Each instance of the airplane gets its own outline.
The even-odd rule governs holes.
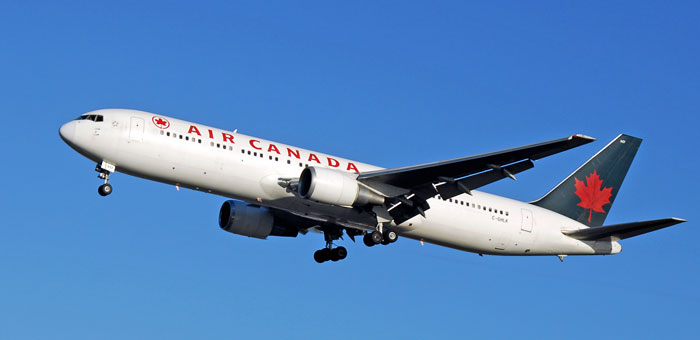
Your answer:
[[[311,232],[323,234],[326,246],[314,253],[314,260],[319,263],[346,259],[347,248],[335,244],[346,235],[353,241],[360,235],[367,246],[386,245],[396,242],[399,236],[478,254],[521,256],[556,256],[562,261],[568,255],[612,255],[622,251],[621,240],[685,222],[677,217],[610,225],[603,225],[642,140],[622,133],[542,197],[532,202],[523,202],[474,190],[502,179],[515,179],[516,174],[532,168],[536,160],[592,142],[594,138],[579,134],[504,150],[447,160],[389,169],[239,133],[142,111],[123,109],[102,109],[83,114],[59,127],[60,136],[71,148],[97,164],[95,169],[102,180],[97,192],[104,197],[112,193],[110,175],[117,171],[133,176],[230,198],[221,205],[218,218],[219,226],[227,232],[260,239],[272,236],[293,237]]]

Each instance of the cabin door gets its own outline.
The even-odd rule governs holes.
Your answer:
[[[522,220],[521,229],[522,231],[531,232],[533,227],[533,218],[532,213],[531,211],[526,209],[522,209]]]
[[[130,141],[141,142],[142,142],[143,138],[144,128],[144,121],[142,118],[136,117],[131,117],[130,120]]]

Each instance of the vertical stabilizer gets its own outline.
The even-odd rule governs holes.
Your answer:
[[[608,214],[642,140],[638,138],[622,134],[616,138],[558,185],[544,196],[531,204],[539,206],[558,213],[590,226],[601,226]]]

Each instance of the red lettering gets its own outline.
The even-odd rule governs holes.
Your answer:
[[[213,132],[210,128],[208,131],[209,133],[209,137],[212,139],[214,139]]]
[[[310,153],[308,161],[315,161],[320,164],[321,163],[319,159],[315,154],[311,153]]]
[[[273,151],[277,153],[278,154],[280,154],[280,152],[277,147],[273,144],[270,144],[268,148],[267,152],[271,152]]]
[[[258,150],[262,150],[262,148],[258,146],[255,145],[255,143],[260,143],[260,141],[258,140],[251,139],[249,142],[249,143],[253,148]]]
[[[222,133],[223,141],[226,142],[234,143],[234,139],[233,141],[234,136],[227,133]]]
[[[328,157],[327,156],[328,164],[329,166],[334,167],[339,167],[339,162],[335,159]]]
[[[287,148],[289,158],[290,156],[291,158],[293,154],[297,159],[300,159],[300,155],[299,150],[293,150],[289,148]]]
[[[355,165],[351,162],[349,162],[347,168],[347,170],[353,170],[358,173],[359,173],[359,171]]]
[[[193,133],[193,132],[200,136],[201,136],[201,134],[197,127],[193,125],[190,125],[188,132],[189,133]]]

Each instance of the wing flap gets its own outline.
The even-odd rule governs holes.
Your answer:
[[[594,227],[571,231],[563,231],[564,234],[570,237],[580,240],[595,240],[610,237],[616,237],[620,239],[624,239],[636,236],[668,227],[687,221],[679,218],[672,217],[663,219],[626,223],[607,226]]]

